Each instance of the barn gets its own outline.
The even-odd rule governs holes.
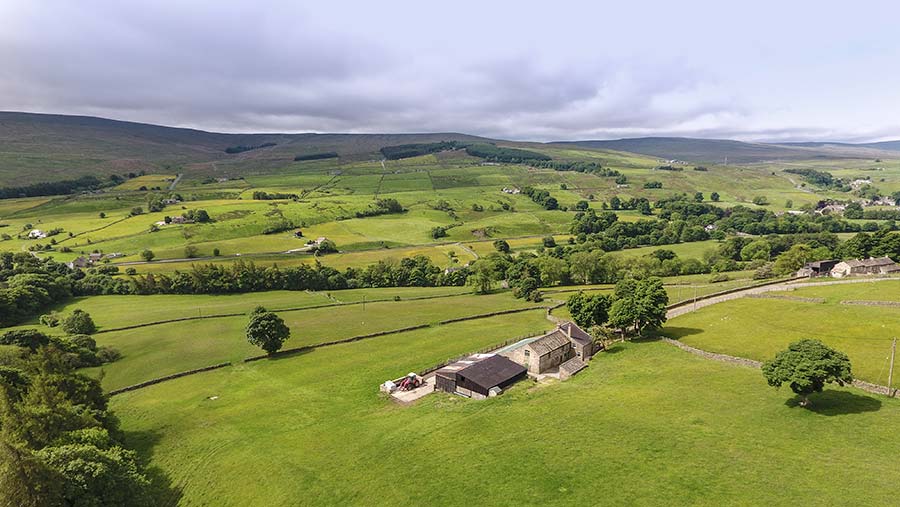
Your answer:
[[[526,368],[502,356],[494,354],[477,354],[465,359],[439,369],[436,373],[435,389],[478,399],[484,398],[503,390],[526,375]]]

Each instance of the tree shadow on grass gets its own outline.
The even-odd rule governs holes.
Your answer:
[[[617,343],[606,348],[601,352],[604,354],[616,354],[624,351],[626,349],[625,348],[621,343]]]
[[[810,396],[810,404],[805,408],[815,413],[826,416],[832,416],[873,412],[880,410],[882,403],[879,399],[869,396],[856,394],[848,391],[827,390]],[[785,406],[792,407],[800,407],[801,396],[796,396],[785,401]]]
[[[158,467],[151,464],[153,450],[161,438],[161,433],[154,431],[124,431],[124,439],[128,446],[136,451],[139,461],[150,484],[148,491],[152,506],[174,506],[179,503],[183,495],[181,488],[173,486],[170,478]]]
[[[687,336],[699,334],[703,332],[703,329],[684,327],[670,326],[666,326],[659,331],[660,335],[676,340],[680,339]]]

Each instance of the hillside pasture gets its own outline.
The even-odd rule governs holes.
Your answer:
[[[103,386],[107,389],[115,389],[161,376],[228,361],[238,361],[264,352],[246,342],[245,332],[248,316],[242,315],[231,317],[208,318],[95,334],[98,345],[115,347],[124,356],[117,361],[88,371],[97,374],[103,370]],[[535,304],[515,299],[508,293],[482,296],[464,295],[422,300],[376,301],[359,304],[283,311],[278,313],[292,330],[292,337],[284,344],[285,348],[294,348],[383,331],[387,331],[423,324],[432,325],[440,321],[518,308],[540,308]],[[293,306],[279,293],[271,297],[256,298],[252,295],[224,299],[229,308],[246,311],[268,299],[270,310],[323,304],[321,296],[308,295]],[[142,307],[156,306],[167,308],[178,304],[182,296],[174,296],[170,303],[167,296],[159,296],[144,303]],[[204,310],[211,313],[231,313],[219,310],[210,300]],[[544,318],[542,310],[535,310],[535,318],[525,317],[525,321],[534,322]],[[389,290],[386,294],[400,295],[402,291]],[[87,303],[79,306],[84,309],[93,306]],[[158,309],[150,314],[160,315]]]
[[[854,376],[873,383],[886,384],[891,340],[896,337],[900,324],[900,307],[841,305],[839,301],[849,299],[878,300],[900,300],[900,280],[883,282],[803,288],[783,293],[771,293],[772,296],[781,296],[811,298],[826,298],[825,304],[769,298],[742,298],[702,308],[695,312],[677,317],[666,323],[665,333],[688,345],[709,351],[728,354],[762,361],[771,359],[791,342],[804,338],[815,338],[847,354],[852,361]]]
[[[399,406],[376,393],[379,382],[491,343],[494,339],[531,330],[518,316],[387,336],[277,360],[248,364],[175,380],[115,397],[112,403],[130,443],[171,478],[180,505],[294,505],[300,497],[308,505],[388,505],[442,503],[500,505],[545,505],[609,503],[615,505],[787,505],[802,497],[807,505],[891,504],[896,501],[894,459],[900,450],[891,422],[900,415],[900,402],[848,389],[832,389],[813,397],[813,410],[798,409],[789,393],[768,388],[758,371],[704,360],[662,343],[629,343],[595,358],[587,369],[567,382],[543,385],[521,382],[496,399],[476,401],[439,393],[428,396],[411,406]],[[448,481],[442,472],[449,461],[465,480]],[[586,482],[583,471],[603,469],[604,480]],[[566,439],[534,438],[565,426]],[[416,480],[389,480],[399,470]],[[805,469],[803,475],[772,472]],[[496,479],[500,468],[506,480]]]

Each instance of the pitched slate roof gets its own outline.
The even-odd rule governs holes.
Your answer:
[[[570,344],[570,341],[565,332],[560,329],[556,329],[531,343],[525,346],[539,356],[542,356],[552,351]]]
[[[572,339],[582,343],[590,343],[594,340],[588,333],[583,330],[578,326],[572,322],[566,322],[559,327],[565,334],[570,335]]]
[[[588,366],[582,359],[577,357],[573,357],[559,366],[560,372],[565,372],[570,376],[580,371]]]
[[[503,356],[498,355],[494,355],[469,366],[458,372],[459,375],[480,386],[487,389],[500,385],[526,372],[526,368],[514,362]]]
[[[894,264],[894,263],[890,258],[886,257],[879,257],[881,258],[858,259],[849,260],[844,262],[852,268],[859,267],[871,267],[890,266]]]

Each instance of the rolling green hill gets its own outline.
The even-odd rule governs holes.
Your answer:
[[[335,152],[341,157],[356,160],[380,158],[379,150],[384,146],[452,140],[485,142],[484,138],[453,133],[401,134],[224,134],[91,117],[13,112],[0,112],[0,187],[66,179],[86,175],[106,176],[115,173],[146,171],[198,175],[221,175],[236,176],[254,172],[267,172],[289,164],[298,155]],[[232,154],[224,152],[229,147],[262,145],[268,143],[276,145]]]
[[[630,139],[574,141],[560,144],[572,144],[587,148],[616,150],[649,155],[666,159],[674,159],[702,163],[723,163],[727,157],[728,163],[755,163],[773,161],[854,158],[896,158],[898,154],[890,152],[889,143],[876,143],[859,145],[843,143],[789,143],[783,144],[753,143],[721,139],[704,139],[669,137],[647,137]]]

